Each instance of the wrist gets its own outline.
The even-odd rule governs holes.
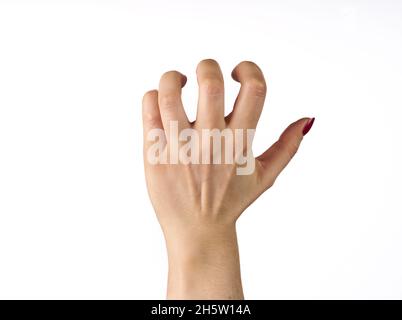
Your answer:
[[[243,299],[241,284],[239,256],[235,224],[226,225],[207,225],[201,224],[194,227],[181,228],[172,234],[165,234],[168,252],[169,264],[168,298],[201,299]]]

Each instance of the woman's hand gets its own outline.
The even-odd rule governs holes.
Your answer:
[[[266,84],[262,73],[258,66],[251,62],[242,62],[232,72],[232,78],[242,84],[232,112],[224,118],[224,88],[223,77],[218,64],[213,60],[200,61],[197,70],[199,96],[196,122],[188,122],[181,99],[181,91],[186,82],[185,76],[175,71],[166,72],[161,78],[158,91],[154,90],[146,93],[143,100],[144,150],[145,171],[148,191],[166,240],[169,260],[168,299],[243,299],[235,224],[238,217],[259,195],[272,186],[276,178],[295,154],[304,136],[312,126],[315,118],[303,118],[291,124],[268,150],[256,158],[252,155],[251,148],[252,137],[262,110],[266,93]]]

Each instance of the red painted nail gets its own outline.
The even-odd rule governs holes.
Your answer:
[[[302,132],[303,134],[303,136],[307,134],[309,132],[313,125],[315,120],[314,116],[312,119],[311,117],[304,127]]]

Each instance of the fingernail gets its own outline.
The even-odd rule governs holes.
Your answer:
[[[313,125],[315,120],[314,116],[313,118],[310,118],[304,127],[302,132],[303,134],[303,136],[307,134],[309,132]]]
[[[182,87],[184,87],[184,86],[187,82],[187,77],[185,75],[181,74],[182,76],[182,80],[181,78],[182,83]]]

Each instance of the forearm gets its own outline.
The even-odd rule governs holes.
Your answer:
[[[169,262],[169,268],[167,298],[170,299],[243,299],[243,294],[241,281],[239,256],[235,224],[228,226],[210,226],[190,228],[184,231],[178,231],[173,238],[165,234],[167,243]]]

